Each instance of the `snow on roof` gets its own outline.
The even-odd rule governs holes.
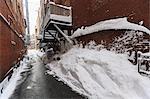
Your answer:
[[[70,37],[73,38],[78,37],[84,35],[90,34],[96,32],[104,30],[109,30],[116,29],[114,30],[123,29],[132,30],[145,32],[146,33],[150,35],[150,30],[143,26],[133,23],[127,21],[127,17],[123,17],[125,18],[120,18],[107,20],[99,22],[91,26],[85,27],[86,28],[82,27],[76,30],[72,36]]]

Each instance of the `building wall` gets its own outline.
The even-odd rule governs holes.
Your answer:
[[[150,1],[148,0],[79,0],[71,0],[71,4],[73,13],[73,28],[74,32],[77,28],[79,28],[83,26],[89,26],[101,21],[114,18],[123,17],[128,17],[128,20],[131,22],[137,23],[137,24],[141,21],[145,22],[144,23],[143,25],[150,29]],[[89,42],[91,40],[95,40],[97,44],[98,42],[99,44],[102,40],[106,41],[106,44],[112,43],[115,37],[119,36],[125,32],[126,31],[116,31],[111,30],[107,31],[103,31],[95,33],[88,35],[82,36],[77,38],[78,41],[84,43],[84,44]],[[145,35],[145,38],[150,38],[150,36],[149,35]]]
[[[137,23],[141,21],[144,21],[144,26],[150,28],[150,8],[149,10],[150,3],[149,5],[150,1],[148,0],[71,0],[71,4],[73,12],[73,26],[74,30],[75,30],[80,27],[83,26],[91,25],[103,20],[105,20],[113,18],[124,17],[128,17],[128,19],[129,21]]]
[[[93,40],[98,44],[100,44],[102,40],[103,41],[107,41],[106,44],[106,45],[112,42],[113,42],[113,38],[114,38],[121,35],[123,32],[121,31],[115,31],[110,30],[106,31],[103,31],[94,33],[91,35],[92,34],[82,36],[78,38],[77,39],[77,40],[83,42],[81,43],[86,44]]]
[[[94,24],[100,21],[117,18],[123,17],[127,17],[130,22],[138,23],[142,21],[145,23],[143,25],[147,27],[148,28],[150,28],[150,1],[148,0],[48,0],[57,3],[55,4],[68,5],[64,2],[68,2],[69,6],[73,7],[72,8],[73,27],[73,29],[74,31],[83,26],[89,26]],[[100,41],[102,40],[106,41],[107,44],[112,42],[116,36],[119,36],[125,32],[125,31],[115,31],[109,30],[111,31],[103,31],[95,33],[77,38],[79,42],[81,41],[86,43],[90,41],[90,40],[94,40],[98,43],[102,42]],[[145,36],[149,39],[148,35]]]
[[[56,3],[57,4],[68,6],[70,6],[71,2],[70,1],[72,0],[49,0]]]
[[[0,0],[0,34],[0,82],[4,77],[4,76],[13,65],[19,61],[22,56],[23,53],[25,53],[25,48],[23,38],[24,40],[25,31],[25,27],[23,13],[22,0]]]

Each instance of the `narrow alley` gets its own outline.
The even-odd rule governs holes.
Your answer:
[[[65,98],[74,99],[83,99],[83,97],[76,93],[71,90],[68,86],[61,82],[59,82],[53,77],[49,75],[45,74],[46,69],[42,62],[41,58],[39,57],[33,58],[35,59],[34,62],[30,65],[34,66],[32,68],[31,74],[30,72],[27,78],[23,83],[18,86],[17,87],[10,99],[67,99]]]
[[[0,75],[0,99],[150,99],[150,31],[150,0],[0,0]]]

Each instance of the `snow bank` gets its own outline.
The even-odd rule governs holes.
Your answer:
[[[104,21],[102,21],[98,23],[97,23],[94,25],[87,27],[84,28],[83,26],[81,29],[77,29],[71,37],[72,38],[78,37],[84,35],[90,34],[96,32],[104,30],[109,30],[113,29],[116,30],[123,29],[132,30],[145,32],[150,35],[150,30],[143,26],[133,23],[128,22],[126,17],[124,18],[112,19]]]
[[[9,81],[8,82],[8,77],[5,78],[0,84],[0,99],[9,99],[15,90],[18,85],[23,82],[25,78],[23,77],[22,73],[27,72],[31,70],[30,65],[31,62],[38,57],[42,57],[43,54],[45,54],[41,52],[36,50],[29,50],[28,53],[23,60],[23,61],[20,62],[20,66],[18,68],[14,68],[13,71],[13,73]],[[2,89],[4,90],[1,90]]]
[[[44,52],[39,51],[41,50],[36,50],[34,49],[32,50],[28,50],[28,56],[32,58],[36,58],[35,59],[38,57],[36,56],[41,57],[44,55]]]
[[[24,59],[24,60],[20,62],[20,67],[19,68],[15,68],[13,71],[13,73],[8,83],[8,77],[5,78],[3,82],[0,83],[0,90],[2,88],[4,89],[0,91],[2,91],[2,93],[0,93],[0,99],[9,99],[9,98],[13,93],[13,92],[18,84],[20,83],[19,80],[21,80],[22,76],[21,75],[20,76],[21,72],[28,71],[27,64],[28,66],[29,62],[27,59]]]
[[[50,70],[50,71],[47,72],[52,75],[56,76],[62,81],[68,85],[75,91],[88,97],[88,98],[95,99],[150,99],[150,79],[142,76],[137,72],[137,67],[133,65],[127,60],[127,56],[126,55],[118,54],[105,50],[98,51],[94,50],[85,49],[79,48],[74,48],[62,56],[60,61],[56,62],[52,62],[52,63],[47,65]]]

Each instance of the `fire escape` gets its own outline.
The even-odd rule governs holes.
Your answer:
[[[41,46],[42,48],[46,47],[59,48],[57,47],[61,46],[62,42],[66,41],[71,44],[72,44],[72,42],[69,38],[70,34],[71,36],[72,19],[72,12],[71,7],[68,7],[52,3],[53,2],[49,2],[46,6],[44,10],[45,10],[45,16],[43,18],[41,33],[41,37],[40,40]],[[54,49],[57,50],[59,49]]]

